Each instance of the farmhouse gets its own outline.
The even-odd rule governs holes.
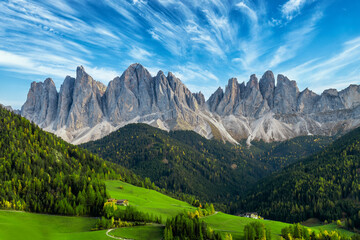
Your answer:
[[[260,215],[259,217],[258,213],[254,212],[250,212],[246,213],[242,216],[255,219],[260,219]]]
[[[116,201],[117,206],[118,205],[127,206],[129,205],[129,201],[125,199],[120,199]]]

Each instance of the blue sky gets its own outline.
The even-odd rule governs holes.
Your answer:
[[[224,87],[230,77],[237,77],[239,82],[247,81],[253,72],[260,78],[263,73],[270,68],[275,74],[281,73],[298,82],[300,90],[308,87],[318,93],[327,88],[343,89],[351,83],[360,84],[360,1],[356,0],[227,0],[191,0],[187,1],[165,0],[108,0],[86,1],[46,0],[42,1],[16,0],[12,1],[0,0],[0,103],[19,109],[25,101],[31,81],[42,81],[48,77],[53,77],[58,90],[66,75],[75,76],[75,70],[78,65],[83,65],[88,73],[105,84],[123,72],[131,63],[138,62],[144,65],[154,75],[160,69],[166,72],[171,71],[185,83],[193,92],[202,91],[208,99],[218,86]]]

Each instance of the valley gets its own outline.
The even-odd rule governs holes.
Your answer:
[[[267,211],[263,203],[255,203],[265,198],[260,196],[266,191],[261,190],[261,183],[265,181],[271,184],[277,174],[291,174],[291,170],[299,163],[302,168],[321,156],[327,156],[337,163],[337,171],[343,171],[357,165],[359,128],[330,143],[331,139],[313,136],[296,138],[283,143],[273,144],[257,142],[252,147],[230,144],[215,140],[209,140],[191,131],[178,131],[168,132],[143,124],[135,124],[129,125],[96,142],[90,142],[84,146],[95,152],[93,153],[67,143],[52,134],[45,132],[29,121],[12,112],[0,107],[1,132],[1,173],[1,199],[2,214],[3,235],[8,237],[15,231],[14,239],[25,239],[35,231],[39,239],[74,239],[105,239],[111,236],[139,239],[157,238],[161,235],[168,239],[168,223],[176,217],[204,225],[203,230],[210,238],[219,239],[228,238],[243,239],[245,226],[255,221],[265,228],[271,229],[269,237],[279,239],[284,228],[290,226],[289,222],[307,220],[299,217],[292,209],[286,219],[275,215],[275,210]],[[343,220],[343,227],[339,228],[333,224],[309,228],[317,232],[322,229],[338,231],[348,236],[352,235],[344,229],[354,229],[358,226],[357,217],[357,205],[348,199],[336,205],[336,211],[347,211],[348,217]],[[224,212],[239,213],[249,210],[258,212],[263,216],[284,221],[259,220],[231,215]],[[322,215],[304,211],[300,214],[309,214],[307,218],[316,217],[331,222],[342,217],[327,210],[328,217],[324,219]],[[129,200],[130,207],[117,206],[112,202],[107,202],[109,198]],[[241,179],[254,179],[235,192],[231,191],[232,187],[245,185]],[[17,230],[19,221],[29,225],[22,231]],[[349,185],[356,177],[357,171],[350,171]],[[210,205],[204,202],[214,202],[216,211],[210,212]],[[300,150],[304,153],[301,159],[293,159]],[[346,157],[345,165],[339,164],[339,156]],[[173,188],[165,180],[173,179],[175,184]],[[165,178],[157,178],[164,172],[171,173]],[[349,188],[351,196],[356,197],[356,192]],[[323,161],[321,157],[318,168],[322,170]],[[55,216],[50,214],[67,215],[78,217]],[[271,190],[271,186],[265,189],[275,192],[282,188]],[[332,199],[329,196],[323,199],[328,202]],[[30,156],[31,163],[26,160],[26,155]],[[121,227],[115,230],[108,230],[117,226]],[[221,186],[230,188],[221,191]],[[257,196],[254,200],[255,194],[250,191],[256,191]],[[197,188],[201,191],[188,191]],[[295,198],[291,204],[297,204]],[[136,228],[141,230],[140,236]],[[240,196],[234,197],[234,193]]]
[[[360,1],[294,0],[99,0],[0,0],[0,240],[360,240]]]
[[[162,239],[164,229],[163,225],[151,225],[120,228],[111,231],[105,230],[92,231],[91,229],[95,226],[96,219],[88,217],[70,217],[4,210],[0,210],[0,239],[43,239],[55,240],[62,239],[112,239],[106,235],[107,232],[111,236],[141,240],[151,239],[158,240]],[[131,206],[143,212],[161,216],[163,220],[170,218],[181,212],[196,210],[196,208],[184,202],[174,199],[150,189],[138,187],[119,181],[112,180],[106,181],[106,185],[110,194],[111,198],[115,198],[128,199]],[[231,233],[234,239],[243,239],[245,225],[254,221],[258,221],[263,223],[272,230],[272,239],[280,239],[281,229],[290,225],[282,222],[267,220],[255,220],[250,218],[234,216],[220,212],[209,216],[201,218],[212,228],[216,231],[224,233]],[[326,225],[320,225],[309,228],[317,232],[325,229],[328,231],[336,230],[349,236],[353,235],[353,233],[337,227],[335,223]]]

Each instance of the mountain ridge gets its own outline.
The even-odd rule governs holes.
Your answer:
[[[34,122],[46,130],[54,133],[71,143],[78,144],[98,139],[129,123],[142,122],[166,130],[192,130],[207,138],[215,138],[237,144],[241,139],[246,139],[249,145],[252,140],[281,141],[303,135],[333,135],[360,126],[360,85],[352,85],[341,91],[329,89],[319,95],[306,88],[300,92],[295,81],[291,80],[279,73],[276,85],[274,74],[270,71],[265,72],[259,81],[255,74],[250,76],[250,80],[239,84],[236,78],[230,78],[224,92],[220,86],[206,101],[203,93],[193,93],[170,71],[167,76],[160,70],[154,78],[141,64],[136,63],[129,66],[120,77],[116,77],[106,86],[95,80],[87,74],[82,66],[78,67],[76,73],[76,79],[67,75],[58,93],[53,81],[49,78],[42,83],[32,82],[27,99],[21,109],[21,115]]]

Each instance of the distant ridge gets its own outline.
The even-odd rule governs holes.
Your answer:
[[[276,85],[274,75],[271,71],[265,72],[259,82],[255,75],[251,75],[248,82],[239,84],[236,78],[230,78],[224,92],[220,87],[215,91],[206,102],[202,92],[193,93],[177,78],[170,71],[167,76],[161,71],[154,77],[140,64],[136,63],[129,66],[127,70],[119,77],[114,78],[107,87],[87,74],[82,66],[78,67],[76,71],[76,79],[67,75],[58,93],[52,79],[48,78],[44,82],[32,83],[26,101],[21,109],[21,115],[34,122],[46,130],[54,133],[71,143],[78,144],[98,139],[130,123],[145,123],[166,130],[192,130],[207,138],[214,138],[232,143],[236,143],[242,139],[247,139],[248,145],[254,139],[267,141],[280,141],[303,135],[334,135],[360,126],[360,85],[351,85],[340,92],[334,89],[325,90],[320,96],[306,88],[301,93],[295,83],[279,73]]]

